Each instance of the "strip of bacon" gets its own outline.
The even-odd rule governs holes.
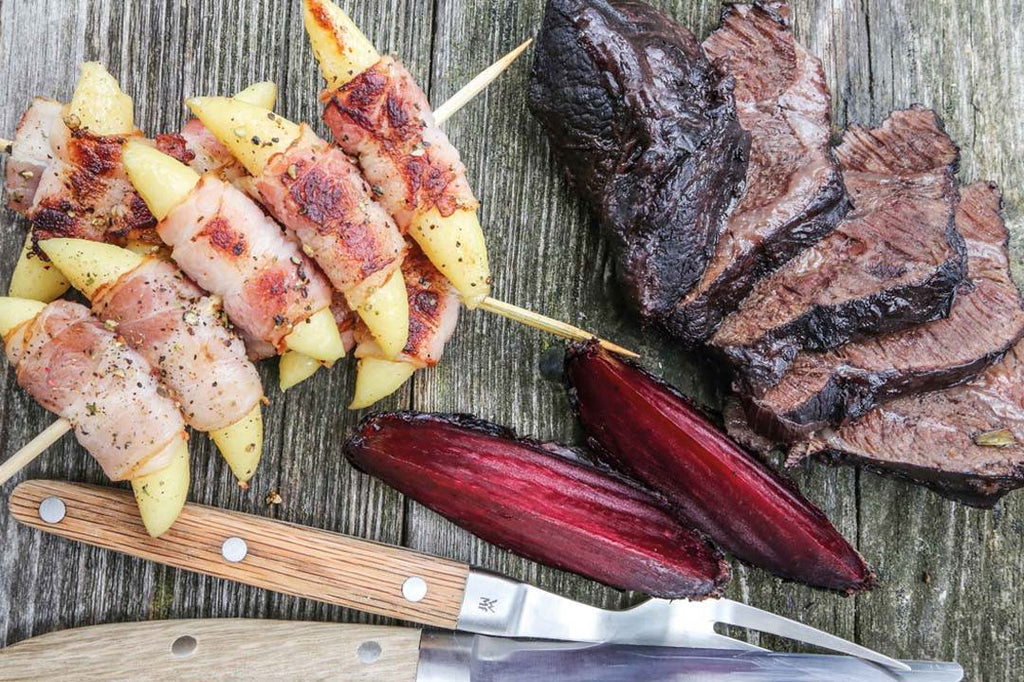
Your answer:
[[[156,369],[164,386],[172,392],[190,426],[204,432],[214,431],[235,424],[248,414],[264,396],[256,368],[246,358],[244,345],[224,324],[220,303],[206,294],[171,263],[160,258],[152,257],[123,277],[94,300],[93,311],[104,323],[115,328],[118,334]]]
[[[84,306],[68,301],[58,300],[48,305],[37,317],[14,330],[6,339],[7,354],[16,371],[18,383],[43,407],[65,418],[73,425],[77,440],[97,461],[111,480],[124,480],[157,472],[170,465],[172,453],[184,436],[184,423],[181,413],[170,398],[163,394],[153,370],[147,361],[102,324]]]
[[[294,326],[331,304],[332,291],[324,276],[294,242],[286,238],[277,224],[262,212],[259,207],[237,189],[213,176],[205,176],[185,201],[174,209],[158,227],[159,235],[172,249],[172,258],[204,289],[217,292],[222,297],[224,308],[233,324],[248,338],[269,344],[280,353],[285,350],[284,339]]]
[[[350,308],[357,308],[399,268],[405,255],[405,242],[388,213],[371,198],[370,188],[353,162],[341,151],[319,138],[304,124],[301,135],[285,153],[274,156],[256,181],[256,186],[267,207],[303,243],[303,250],[319,264],[335,288],[343,294]]]
[[[335,91],[327,91],[322,96],[325,106],[323,117],[338,145],[347,153],[357,158],[377,198],[394,218],[403,234],[408,230],[415,214],[435,209],[445,218],[460,210],[474,210],[479,206],[466,178],[466,170],[458,152],[435,122],[426,95],[403,66],[392,57],[385,57]]]
[[[5,184],[9,208],[21,214],[25,215],[35,202],[35,196],[44,173],[54,160],[53,152],[50,142],[50,133],[60,121],[63,104],[51,99],[37,97],[23,114],[18,124],[9,159],[6,168]]]
[[[432,367],[440,361],[445,346],[454,332],[458,319],[461,303],[457,293],[450,283],[433,265],[414,242],[409,241],[408,254],[401,265],[409,301],[409,339],[403,351],[395,360],[410,363],[419,368]],[[359,324],[355,327],[356,357],[384,357],[363,324]]]

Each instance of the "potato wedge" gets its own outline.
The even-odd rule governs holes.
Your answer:
[[[62,296],[68,289],[69,283],[57,267],[39,257],[32,248],[32,234],[30,233],[27,237],[11,279],[8,295],[14,297],[32,299],[48,303]]]
[[[86,62],[81,65],[79,79],[73,96],[67,110],[67,116],[75,121],[79,127],[87,129],[93,134],[104,136],[131,134],[134,130],[133,102],[131,98],[122,91],[117,80],[98,62]]]
[[[412,376],[416,369],[412,364],[375,358],[361,358],[358,363],[355,393],[349,408],[353,410],[366,408],[394,393]]]
[[[447,217],[441,215],[436,208],[413,217],[409,232],[433,264],[453,285],[468,308],[475,308],[490,294],[491,280],[486,243],[476,210],[460,210]]]
[[[380,60],[380,56],[374,47],[348,15],[338,6],[328,0],[304,0],[304,23],[313,51],[329,89],[337,89]]]
[[[234,424],[219,430],[209,432],[209,434],[241,485],[245,485],[253,475],[262,456],[263,438],[263,422],[261,406],[258,402],[250,413]]]
[[[281,357],[279,363],[279,389],[284,392],[314,375],[324,364],[306,355],[292,351],[286,351]]]
[[[401,269],[396,269],[384,285],[378,287],[356,311],[377,342],[386,359],[393,359],[404,349],[408,341],[409,329],[409,316],[408,297],[403,275]]]
[[[189,195],[200,179],[200,175],[184,164],[152,147],[139,141],[130,141],[124,146],[122,161],[130,180],[156,218],[162,220]]]
[[[174,454],[172,462],[165,468],[152,474],[131,479],[131,483],[143,523],[150,536],[159,537],[171,527],[179,515],[186,501],[190,484],[189,454],[186,441],[183,437]]]
[[[344,343],[341,338],[336,321],[330,309],[326,308],[294,326],[292,331],[285,339],[285,343],[290,350],[298,352],[325,363],[332,364],[345,355]]]
[[[234,95],[233,99],[266,109],[272,110],[276,104],[278,93],[278,88],[275,82],[269,81],[264,81],[253,84]]]
[[[40,241],[40,247],[58,269],[69,279],[73,286],[91,300],[105,287],[113,285],[123,276],[131,272],[143,263],[143,257],[129,250],[110,244],[79,239],[58,238]]]
[[[286,150],[300,135],[300,129],[298,125],[264,108],[230,98],[220,97],[197,97],[189,99],[186,103],[193,113],[210,131],[245,167],[254,176],[259,175],[273,156]]]
[[[37,300],[13,297],[0,297],[0,337],[5,338],[20,325],[33,319],[45,308],[47,304]]]

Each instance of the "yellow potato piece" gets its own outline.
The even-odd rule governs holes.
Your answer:
[[[131,134],[134,130],[133,103],[131,98],[122,91],[116,79],[98,62],[86,62],[81,65],[79,79],[73,97],[67,108],[67,117],[71,119],[81,128],[87,128],[92,134],[104,136]]]
[[[286,351],[281,357],[279,363],[279,389],[284,392],[304,381],[312,376],[322,367],[322,363],[310,357],[294,351]]]
[[[183,436],[170,464],[158,472],[132,479],[131,483],[143,523],[150,536],[159,537],[171,527],[179,515],[186,501],[190,484],[189,454],[186,441]]]
[[[257,403],[250,413],[234,424],[224,428],[210,432],[210,436],[226,461],[240,484],[245,484],[254,474],[262,455],[263,443],[263,424],[261,405]]]
[[[325,308],[303,321],[294,326],[293,330],[285,339],[285,343],[288,348],[330,365],[345,355],[344,345],[334,317],[329,308]]]
[[[269,81],[262,81],[254,84],[235,94],[233,99],[266,109],[272,110],[276,104],[278,93],[278,88],[275,82]]]
[[[86,240],[66,238],[59,238],[40,241],[40,247],[57,267],[71,282],[73,286],[91,300],[105,287],[113,285],[123,276],[140,266],[143,262],[143,257],[131,251],[114,245]]]
[[[349,408],[353,410],[366,408],[394,393],[412,376],[416,369],[412,364],[375,358],[361,358],[358,363],[355,394]]]
[[[39,257],[32,249],[32,237],[31,232],[27,237],[11,279],[8,295],[14,297],[32,299],[48,303],[62,296],[68,289],[69,283],[57,267]]]
[[[490,293],[491,276],[485,239],[475,210],[460,210],[445,218],[435,208],[425,213],[414,216],[409,232],[435,267],[451,282],[460,295],[464,304],[471,309],[477,307]]]
[[[342,9],[328,0],[304,0],[304,22],[314,54],[329,88],[337,89],[380,60],[380,56],[372,44]]]
[[[376,289],[356,311],[377,342],[386,359],[393,359],[405,348],[409,333],[409,318],[408,297],[404,279],[400,269],[396,269],[385,283]]]
[[[300,135],[300,129],[298,125],[264,108],[230,98],[220,97],[198,97],[189,99],[186,103],[193,113],[253,176],[259,175],[273,156],[286,150]]]
[[[124,146],[122,161],[130,180],[156,218],[162,220],[189,195],[200,179],[200,175],[184,164],[149,145],[136,141],[130,141]]]
[[[5,338],[20,325],[33,319],[48,305],[42,301],[13,297],[0,297],[0,337]]]

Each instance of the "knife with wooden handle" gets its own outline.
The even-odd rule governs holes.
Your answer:
[[[47,680],[70,679],[111,680],[144,679],[209,680],[254,679],[343,679],[347,682],[416,682],[422,632],[414,629],[363,625],[235,619],[208,619],[109,624],[54,632],[30,639],[0,651],[0,680]]]
[[[55,481],[25,481],[13,491],[9,505],[15,519],[42,531],[168,565],[280,592],[426,625],[492,636],[616,644],[762,651],[756,645],[716,633],[716,624],[732,625],[774,634],[878,663],[894,670],[910,671],[907,665],[864,647],[775,614],[727,598],[698,601],[650,599],[632,608],[616,611],[592,607],[501,576],[474,569],[463,563],[303,526],[187,503],[173,527],[158,539],[150,537],[139,520],[131,495],[123,490]]]

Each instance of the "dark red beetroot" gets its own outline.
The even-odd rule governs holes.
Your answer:
[[[612,356],[594,344],[574,345],[567,354],[566,369],[572,403],[599,457],[615,468],[662,493],[684,521],[707,534],[718,545],[741,560],[766,569],[782,577],[850,594],[873,586],[876,578],[862,558],[843,538],[820,510],[804,498],[788,481],[734,444],[672,387],[634,365]]]
[[[374,476],[487,541],[534,560],[580,574],[621,589],[636,590],[664,598],[699,598],[719,594],[729,577],[728,564],[712,546],[665,511],[656,497],[633,484],[573,457],[566,447],[519,439],[507,429],[463,415],[435,415],[409,412],[372,415],[363,421],[345,446],[345,455],[359,469]]]

